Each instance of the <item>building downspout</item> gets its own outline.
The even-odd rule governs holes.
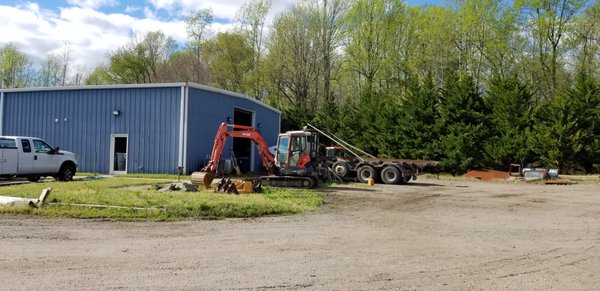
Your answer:
[[[187,81],[186,84],[184,95],[185,101],[184,107],[185,109],[184,114],[185,112],[184,119],[184,133],[183,138],[184,136],[183,157],[183,162],[184,172],[187,172],[191,169],[188,169],[187,164],[187,150],[188,128],[188,122],[189,100],[189,87]]]
[[[0,136],[3,135],[3,127],[4,109],[4,93],[2,90],[0,93]]]
[[[179,150],[178,163],[178,167],[184,167],[184,157],[185,139],[184,135],[185,131],[184,125],[185,121],[185,90],[186,86],[182,86],[181,88],[180,103],[180,113],[179,136]],[[184,168],[183,170],[184,174],[187,170],[188,169]]]

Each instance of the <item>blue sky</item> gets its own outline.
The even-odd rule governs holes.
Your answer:
[[[59,54],[68,48],[71,52],[73,69],[82,72],[89,71],[99,64],[105,62],[107,53],[129,42],[132,34],[142,35],[150,31],[160,30],[180,43],[185,43],[186,38],[184,16],[191,11],[209,7],[213,9],[215,16],[215,22],[210,28],[211,33],[233,29],[233,20],[237,11],[247,0],[135,0],[131,1],[117,0],[0,0],[0,47],[10,42],[16,44],[20,50],[28,54],[35,64],[40,64],[50,54]],[[297,0],[273,0],[267,22],[275,16],[294,4]],[[442,5],[447,0],[407,0],[408,5]]]

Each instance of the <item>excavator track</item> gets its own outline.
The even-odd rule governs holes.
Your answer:
[[[314,178],[310,177],[294,176],[263,176],[259,178],[262,186],[283,187],[309,188],[313,188],[317,186],[318,182]]]

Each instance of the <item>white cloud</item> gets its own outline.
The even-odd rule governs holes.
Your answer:
[[[237,12],[244,3],[251,1],[252,0],[207,0],[203,1],[191,0],[149,0],[148,2],[154,6],[157,10],[162,9],[172,14],[186,15],[195,10],[210,8],[213,10],[215,17],[221,19],[234,20]],[[272,0],[270,16],[275,15],[297,2],[297,0]]]
[[[131,6],[127,5],[124,11],[124,13],[128,13],[128,14],[137,12],[143,9],[140,7],[135,6]]]
[[[59,53],[62,49],[65,42],[69,43],[72,52],[73,64],[83,64],[90,70],[100,63],[105,62],[107,53],[113,51],[129,42],[131,34],[142,35],[150,31],[161,30],[167,35],[173,37],[177,42],[184,43],[186,38],[184,21],[178,20],[166,21],[148,18],[142,19],[119,13],[108,14],[86,8],[75,7],[61,8],[59,13],[41,10],[36,3],[20,7],[0,6],[0,26],[3,30],[0,40],[0,46],[10,42],[17,44],[20,50],[27,54],[36,65],[41,63],[49,53]]]
[[[139,37],[150,31],[159,30],[171,37],[181,44],[186,42],[186,35],[185,24],[181,16],[190,12],[185,9],[212,7],[217,18],[233,20],[236,12],[244,1],[240,0],[203,1],[189,0],[148,0],[153,4],[147,9],[133,6],[124,8],[125,13],[106,13],[90,7],[94,6],[111,5],[117,2],[116,0],[69,0],[69,3],[78,3],[78,6],[61,7],[54,10],[43,9],[37,4],[33,2],[15,6],[8,6],[0,5],[0,26],[2,31],[0,38],[0,47],[10,42],[15,43],[21,51],[29,55],[35,65],[39,65],[49,53],[61,53],[65,43],[69,43],[74,67],[81,64],[90,71],[99,64],[107,61],[107,54],[128,43],[132,34]],[[212,24],[208,38],[219,32],[232,30],[234,26],[232,22]],[[286,8],[292,0],[274,1],[270,16],[275,15]],[[161,9],[173,9],[172,13],[180,16],[165,20],[163,15],[159,13]],[[135,17],[127,14],[140,11],[144,12],[145,18]]]
[[[156,19],[156,16],[153,10],[148,7],[144,7],[143,12],[145,17],[151,19]]]
[[[112,7],[118,5],[118,2],[115,0],[67,0],[67,4],[68,3],[72,5],[81,7],[86,8],[91,8],[93,9],[108,6]]]
[[[148,2],[150,3],[157,9],[173,10],[176,8],[178,0],[149,0]]]

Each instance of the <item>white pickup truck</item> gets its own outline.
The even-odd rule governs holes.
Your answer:
[[[9,178],[16,177],[23,177],[32,182],[36,182],[42,177],[47,176],[51,176],[61,181],[71,181],[77,170],[77,160],[75,155],[71,152],[60,150],[58,148],[53,148],[41,139],[32,137],[8,136],[0,136],[0,176]]]

